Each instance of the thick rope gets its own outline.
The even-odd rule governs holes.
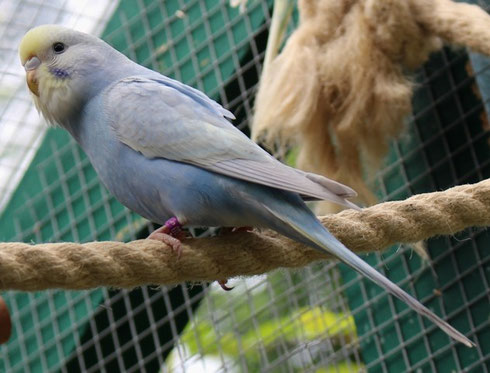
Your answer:
[[[325,254],[288,239],[272,231],[232,233],[218,237],[184,240],[181,258],[163,244],[154,240],[139,240],[127,243],[116,242],[62,243],[32,245],[23,243],[0,243],[0,289],[32,291],[52,288],[75,289],[86,289],[103,286],[129,288],[150,284],[172,284],[188,281],[209,281],[234,277],[261,274],[280,267],[295,268],[304,266],[314,261],[329,258]],[[396,243],[418,241],[437,235],[453,234],[471,226],[490,226],[490,179],[475,184],[458,186],[446,191],[416,195],[404,201],[382,203],[360,211],[349,210],[320,218],[324,225],[348,247],[357,252],[380,250]]]

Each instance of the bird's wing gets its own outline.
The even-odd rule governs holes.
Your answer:
[[[225,118],[233,118],[232,114],[202,93],[181,83],[168,78],[152,79],[141,77],[129,77],[116,83],[110,87],[105,98],[104,109],[119,140],[149,158],[164,158],[195,165],[214,172],[255,183],[298,193],[309,199],[327,199],[351,207],[355,206],[344,199],[357,195],[352,189],[322,176],[308,173],[286,166],[275,159],[253,142]]]

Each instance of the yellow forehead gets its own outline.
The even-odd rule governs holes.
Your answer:
[[[56,37],[64,28],[60,26],[54,25],[43,25],[32,29],[26,33],[21,41],[19,48],[19,53],[22,65],[31,57],[39,54],[43,50],[47,48]]]

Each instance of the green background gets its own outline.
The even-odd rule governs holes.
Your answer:
[[[327,288],[341,298],[342,289],[357,327],[345,333],[343,342],[351,346],[334,365],[338,371],[356,371],[363,364],[369,372],[439,371],[445,372],[457,371],[486,372],[490,369],[490,312],[488,286],[490,279],[489,249],[490,235],[486,230],[469,230],[452,237],[440,237],[429,241],[430,265],[425,264],[408,248],[395,247],[385,253],[365,256],[368,261],[477,343],[478,348],[468,349],[451,341],[444,333],[372,284],[344,266],[339,266],[342,281]],[[121,1],[101,37],[135,61],[200,89],[236,113],[239,127],[246,130],[259,73],[257,56],[263,56],[267,34],[265,28],[272,2],[251,1],[243,15],[223,2],[211,0],[181,2],[176,0],[156,1]],[[476,182],[490,176],[488,123],[482,100],[490,87],[485,83],[487,60],[480,60],[476,82],[467,52],[444,49],[416,73],[417,85],[413,101],[414,113],[408,126],[408,135],[391,146],[388,163],[377,179],[380,199],[403,199],[413,194],[445,189],[457,184]],[[0,240],[29,242],[82,241],[136,238],[146,223],[114,200],[102,186],[86,157],[70,137],[61,129],[50,129],[22,181],[0,219]],[[143,343],[152,323],[147,320],[135,319],[135,327],[143,339],[125,341],[121,360],[110,356],[123,337],[114,332],[112,338],[93,339],[98,330],[106,330],[113,322],[103,317],[99,305],[108,297],[122,302],[120,293],[98,289],[90,292],[51,291],[31,293],[7,292],[3,294],[11,310],[15,328],[9,344],[1,347],[0,372],[51,371],[71,367],[70,372],[92,367],[102,358],[114,369],[129,369],[146,354]],[[277,332],[309,312],[305,306],[318,307],[311,301],[311,287],[300,275],[293,277],[294,293],[290,294],[281,273],[269,276],[275,302],[284,303],[281,315],[264,314],[258,330],[262,332],[251,337],[258,345]],[[292,356],[290,340],[308,326],[301,322],[283,336],[281,347],[274,346],[269,356],[236,355],[250,371],[264,366],[264,361],[275,361],[269,371],[289,371],[288,354]],[[204,328],[206,335],[194,335],[195,343],[215,343],[229,332],[232,340],[240,330],[228,325],[229,331],[219,333],[205,322],[210,310],[219,309],[227,302],[219,295],[211,298],[214,303],[198,313],[195,329]],[[197,309],[205,290],[175,291],[166,307],[167,322],[172,309],[176,318],[185,311],[178,299],[191,296],[191,305]],[[133,292],[124,312],[139,308],[146,298]],[[246,326],[253,308],[228,310]],[[271,302],[270,294],[260,293],[257,297],[247,298],[241,302]],[[176,337],[174,332],[158,340],[171,350]],[[313,359],[308,368],[321,371],[326,361]],[[148,358],[147,371],[154,371],[162,359]],[[297,297],[296,310],[282,295]],[[196,348],[194,353],[214,355],[217,351]],[[311,270],[313,274],[325,271],[325,266],[317,265]],[[75,350],[82,342],[85,346],[82,352]],[[189,319],[181,320],[182,329]],[[319,340],[316,334],[308,340]],[[189,326],[184,337],[189,338]]]

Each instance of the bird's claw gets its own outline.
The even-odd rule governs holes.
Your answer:
[[[181,241],[178,239],[168,234],[155,231],[153,232],[152,232],[148,238],[149,239],[157,240],[164,243],[172,248],[172,250],[176,253],[178,258],[180,258],[182,253]]]
[[[171,247],[174,252],[176,253],[178,258],[180,258],[182,253],[182,249],[181,240],[185,239],[185,234],[182,230],[182,226],[176,217],[172,217],[162,226],[151,233],[148,237],[148,239],[152,239],[160,241],[166,244]]]
[[[219,280],[217,281],[221,288],[225,291],[230,291],[234,289],[234,287],[229,287],[226,285],[228,281],[229,280],[225,279],[223,280]]]

